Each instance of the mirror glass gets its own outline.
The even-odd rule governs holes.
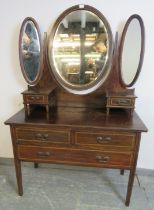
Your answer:
[[[53,57],[53,62],[55,71],[53,72],[58,81],[61,80],[61,84],[67,89],[67,86],[70,92],[74,92],[70,90],[72,89],[81,90],[92,85],[97,82],[99,77],[106,74],[106,67],[108,59],[111,49],[111,45],[109,39],[111,39],[111,34],[109,26],[103,22],[103,20],[91,11],[83,10],[77,10],[70,13],[64,17],[59,23],[54,36],[52,48],[48,48],[52,51],[52,57],[49,52],[49,61]]]
[[[39,72],[40,60],[40,41],[38,31],[36,27],[36,26],[32,20],[27,20],[23,26],[23,28],[21,36],[21,50],[20,55],[22,62],[23,71],[24,75],[25,76],[27,81],[31,83],[31,82],[35,81],[37,77]]]
[[[143,54],[144,36],[143,38],[144,33],[142,32],[143,30],[143,24],[140,23],[141,19],[137,19],[140,17],[136,16],[131,16],[131,17],[126,24],[124,31],[123,44],[121,54],[122,52],[121,59],[121,74],[122,80],[126,87],[127,86],[132,86],[136,80],[139,74],[143,60]]]

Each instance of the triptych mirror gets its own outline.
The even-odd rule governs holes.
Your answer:
[[[19,51],[20,63],[22,72],[25,79],[29,85],[34,85],[38,82],[42,75],[42,40],[40,32],[38,25],[34,19],[28,17],[23,21],[20,32],[19,41]]]
[[[101,12],[91,6],[85,5],[76,5],[64,11],[57,19],[48,37],[46,45],[45,56],[43,49],[42,39],[38,25],[34,19],[29,17],[24,20],[21,27],[19,39],[19,54],[21,67],[23,75],[30,88],[30,90],[40,82],[40,79],[44,77],[43,72],[43,62],[47,63],[50,74],[57,86],[58,86],[67,92],[79,95],[84,95],[92,93],[103,87],[107,80],[111,79],[110,83],[117,83],[111,76],[113,70],[114,72],[115,56],[117,61],[118,80],[121,87],[120,91],[126,90],[135,83],[139,75],[143,63],[145,35],[144,34],[144,25],[142,19],[139,15],[132,15],[127,21],[124,27],[121,37],[116,44],[114,43],[111,28],[107,20]],[[118,46],[116,51],[114,45]],[[117,91],[113,89],[112,92]]]

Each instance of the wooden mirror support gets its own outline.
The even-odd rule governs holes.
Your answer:
[[[135,101],[136,97],[134,93],[135,89],[128,89],[128,88],[133,86],[135,83],[141,71],[144,55],[145,37],[145,33],[144,24],[142,19],[139,15],[135,14],[135,15],[130,16],[125,25],[121,36],[120,42],[118,44],[118,40],[116,37],[115,54],[115,68],[114,72],[116,72],[118,76],[117,80],[120,86],[121,86],[120,89],[116,87],[114,88],[112,92],[111,91],[107,91],[107,114],[109,114],[110,109],[113,108],[122,108],[128,111],[130,111],[129,112],[131,116],[133,112],[135,107]],[[133,50],[132,48],[133,45]]]
[[[107,102],[106,100],[107,115],[109,115],[110,111],[110,109],[124,109],[128,112],[130,116],[132,115],[135,107],[135,101],[136,97],[134,91],[135,93],[135,89],[128,89],[122,85],[120,81],[119,70],[119,48],[118,37],[118,33],[116,33],[115,40],[115,44],[113,61],[112,72],[110,76],[110,81],[112,81],[112,86],[111,88],[107,88],[106,95]]]
[[[26,116],[29,116],[32,110],[37,106],[44,106],[46,110],[47,118],[49,114],[49,112],[50,106],[54,106],[55,102],[54,93],[55,86],[53,81],[49,72],[48,66],[46,58],[47,40],[47,35],[48,34],[44,33],[44,39],[42,43],[42,41],[40,31],[38,25],[34,19],[29,17],[23,21],[20,32],[19,41],[19,55],[21,67],[22,72],[25,79],[28,84],[28,90],[22,92],[23,98],[23,102]],[[33,37],[30,37],[30,33],[31,35]]]

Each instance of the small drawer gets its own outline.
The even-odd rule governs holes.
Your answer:
[[[131,166],[133,158],[133,154],[129,153],[124,153],[104,152],[94,151],[71,149],[72,150],[66,149],[60,149],[48,147],[42,147],[30,146],[32,147],[26,146],[20,146],[22,145],[18,146],[18,158],[21,160],[44,162],[61,163],[72,164],[79,165],[83,165],[100,167],[104,166],[105,167],[115,167],[119,168],[123,167],[128,168]]]
[[[16,131],[16,138],[18,143],[21,144],[39,144],[37,143],[44,144],[70,144],[70,131],[68,130],[49,130],[40,128],[40,130],[37,126],[37,128],[16,128],[15,133]]]
[[[26,95],[26,103],[36,104],[39,103],[43,103],[45,99],[43,95]]]
[[[133,100],[134,101],[132,98],[124,98],[120,97],[122,98],[111,98],[111,99],[110,101],[111,105],[116,106],[127,106],[125,107],[129,106],[133,106],[134,104]]]
[[[115,150],[122,150],[120,149],[127,150],[133,150],[135,146],[135,135],[134,133],[118,132],[113,132],[106,131],[98,133],[82,132],[76,132],[75,135],[75,144],[79,146],[90,148],[101,149],[101,151],[104,147],[104,149]]]

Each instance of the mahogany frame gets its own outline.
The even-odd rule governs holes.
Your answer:
[[[120,72],[119,70],[120,81],[122,85],[122,86],[126,87],[130,87],[134,85],[138,78],[141,71],[142,66],[144,57],[145,41],[145,29],[143,21],[140,15],[136,14],[135,14],[131,16],[130,16],[125,25],[122,33],[119,49],[119,68]],[[127,84],[124,81],[122,77],[122,56],[123,50],[125,39],[126,33],[127,35],[127,31],[129,27],[129,26],[134,19],[137,19],[140,25],[141,31],[141,48],[139,61],[136,73],[135,72],[134,78],[131,83]]]
[[[20,30],[19,39],[19,56],[20,64],[22,73],[24,77],[24,78],[28,84],[28,85],[33,86],[35,86],[40,80],[42,76],[43,70],[42,66],[43,64],[43,42],[41,37],[41,33],[38,25],[35,19],[31,17],[26,17],[22,23]],[[32,81],[28,79],[27,75],[26,75],[23,63],[22,52],[22,40],[24,27],[25,25],[28,21],[32,21],[37,31],[39,39],[40,49],[39,64],[37,76],[36,76],[35,80]]]
[[[74,94],[83,95],[88,94],[95,91],[96,90],[105,82],[109,75],[111,69],[113,52],[113,41],[112,32],[109,24],[107,20],[103,14],[93,7],[88,5],[75,5],[77,6],[73,6],[64,11],[57,19],[52,29],[48,38],[48,50],[47,48],[48,54],[48,58],[50,66],[50,71],[53,78],[57,81],[58,85],[59,86],[63,88],[69,92]],[[78,86],[72,85],[68,83],[64,82],[64,80],[60,78],[56,72],[56,70],[53,59],[53,44],[55,34],[58,27],[60,23],[64,18],[67,15],[74,11],[78,11],[76,10],[85,10],[91,12],[96,15],[101,19],[105,26],[107,30],[109,43],[108,56],[107,62],[103,72],[99,75],[95,82],[95,83],[85,85],[80,87]]]

